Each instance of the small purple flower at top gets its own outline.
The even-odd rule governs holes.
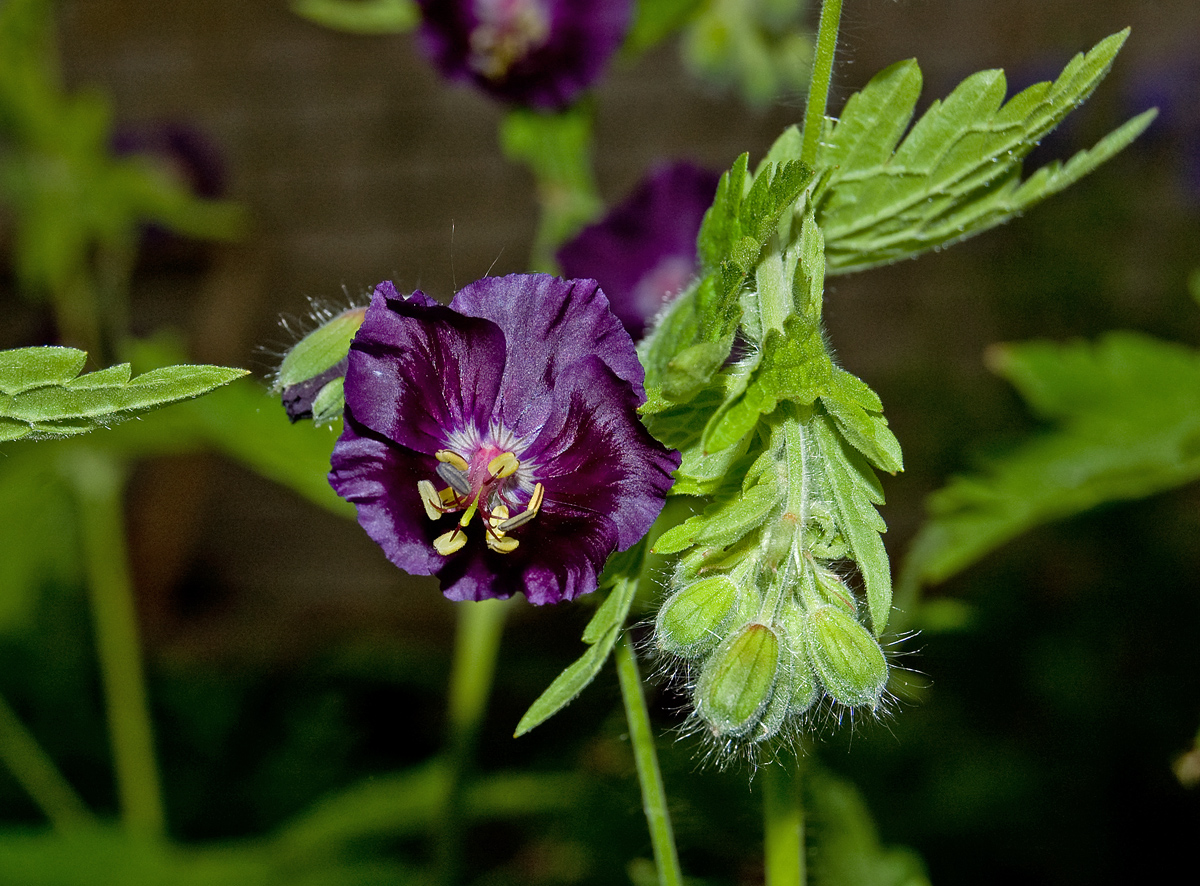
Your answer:
[[[627,199],[558,250],[557,258],[565,276],[597,279],[610,300],[613,310],[634,339],[640,339],[651,321],[669,299],[689,285],[697,270],[696,239],[705,213],[713,200],[720,175],[685,163],[678,163],[660,168],[643,181]]]
[[[419,35],[425,50],[448,80],[467,80],[499,100],[544,110],[559,110],[569,105],[597,79],[623,40],[631,19],[631,0],[418,0],[423,19]]]
[[[460,291],[447,308],[417,292],[402,298],[390,282],[378,285],[351,348],[344,385],[346,427],[333,452],[330,481],[337,493],[357,506],[359,522],[395,565],[413,574],[437,574],[446,596],[457,601],[507,597],[520,590],[535,604],[557,603],[593,591],[607,557],[641,540],[660,511],[680,458],[649,436],[636,413],[644,398],[643,373],[632,344],[594,280],[564,280],[546,275],[512,275],[479,280]]]

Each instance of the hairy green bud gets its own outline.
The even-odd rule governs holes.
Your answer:
[[[806,619],[806,646],[817,674],[828,692],[837,702],[852,706],[864,705],[874,709],[879,705],[888,676],[888,666],[881,647],[873,635],[842,608],[834,605],[822,605],[809,612]]]
[[[673,594],[659,610],[656,625],[656,640],[660,648],[687,658],[703,656],[720,642],[722,631],[734,612],[738,599],[738,590],[734,582],[724,575],[702,579]]]
[[[322,308],[317,317],[325,319],[321,326],[302,338],[286,355],[280,366],[273,388],[280,395],[285,409],[293,422],[303,418],[311,418],[318,422],[333,420],[339,417],[344,407],[342,385],[350,345],[365,317],[365,306],[346,310],[332,317]]]
[[[759,723],[772,698],[780,665],[780,640],[774,629],[759,623],[750,623],[724,641],[702,668],[695,694],[696,712],[705,720],[716,736],[740,736],[751,732]]]

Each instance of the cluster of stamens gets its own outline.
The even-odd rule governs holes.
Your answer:
[[[500,2],[486,2],[479,4],[476,11],[480,20],[469,36],[469,66],[489,80],[502,80],[512,66],[545,43],[549,36],[550,24],[547,12],[540,3],[533,0],[500,0]]]
[[[506,497],[506,481],[517,472],[521,464],[512,451],[503,451],[488,461],[485,470],[472,472],[470,463],[459,453],[443,448],[434,454],[438,462],[437,475],[448,485],[439,491],[431,480],[420,480],[417,487],[428,517],[436,521],[448,513],[464,512],[455,527],[434,539],[433,546],[440,555],[447,556],[461,549],[467,542],[466,528],[477,512],[481,515],[488,548],[500,554],[512,553],[520,542],[508,533],[530,521],[538,514],[546,491],[541,483],[536,483],[525,508],[514,515],[510,509],[518,506]]]

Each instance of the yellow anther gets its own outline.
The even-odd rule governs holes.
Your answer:
[[[425,480],[419,480],[417,486],[418,490],[427,515],[430,520],[438,520],[442,515],[445,502],[443,494],[439,494],[432,482]]]
[[[497,532],[506,533],[532,520],[538,513],[544,499],[545,490],[543,484],[537,483],[525,510],[513,517],[503,520],[496,525]]]
[[[487,469],[491,477],[500,478],[507,478],[516,472],[519,467],[520,463],[513,453],[509,452],[505,452],[493,458],[488,464]]]
[[[502,504],[490,512],[489,521],[489,525],[494,531],[499,524],[509,518],[509,510],[506,506]],[[498,534],[503,535],[503,531]]]
[[[443,556],[447,556],[459,550],[465,545],[467,538],[466,534],[462,532],[457,527],[433,539],[433,545],[438,554]]]
[[[469,468],[468,462],[461,456],[457,453],[446,449],[442,449],[435,452],[435,458],[440,462],[451,465],[461,471],[466,472]]]
[[[456,504],[459,497],[455,490],[450,487],[446,487],[438,493],[440,499],[443,504],[447,506],[452,506]]]
[[[494,551],[501,554],[506,554],[510,553],[518,547],[519,543],[518,539],[508,536],[494,536],[489,534],[487,537],[487,543],[489,548]]]

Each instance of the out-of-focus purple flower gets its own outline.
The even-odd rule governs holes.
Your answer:
[[[417,0],[424,18],[418,35],[426,51],[448,80],[469,81],[499,100],[546,110],[558,110],[570,104],[600,76],[623,39],[631,20],[631,0]]]
[[[591,592],[608,555],[637,543],[660,512],[679,458],[648,435],[635,412],[645,397],[642,371],[630,338],[610,310],[606,297],[593,280],[564,280],[546,275],[512,275],[468,284],[446,308],[417,292],[402,298],[390,283],[379,284],[352,346],[344,385],[346,428],[334,448],[330,481],[337,493],[357,505],[359,522],[395,564],[413,574],[437,574],[447,597],[456,600],[504,599],[521,590],[535,604],[554,603]]]
[[[224,197],[227,189],[224,166],[218,149],[206,136],[194,127],[176,122],[119,126],[110,138],[113,152],[119,156],[142,155],[164,168],[171,177],[186,187],[189,192],[198,197],[212,199]]]
[[[1178,170],[1181,189],[1187,201],[1193,204],[1200,202],[1200,54],[1194,45],[1189,50],[1145,62],[1128,77],[1123,90],[1126,109],[1129,113],[1139,113],[1149,107],[1156,107],[1159,113],[1155,123],[1138,143],[1143,150],[1151,146]]]
[[[557,251],[557,258],[565,276],[596,279],[609,298],[614,312],[635,339],[641,338],[649,321],[660,311],[665,302],[685,288],[697,271],[696,239],[703,217],[715,194],[719,175],[683,162],[657,169],[622,203],[611,210],[604,219],[588,227]]]

